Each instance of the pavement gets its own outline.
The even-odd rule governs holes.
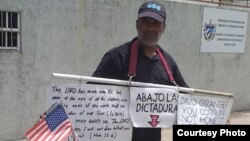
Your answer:
[[[230,118],[230,124],[233,125],[250,125],[250,111],[244,111],[240,112],[237,112],[231,113]],[[160,141],[172,141],[172,128],[167,128],[169,129],[162,129],[162,140]],[[26,139],[21,139],[23,140],[18,140],[21,141],[30,141]]]
[[[230,118],[230,124],[233,125],[250,125],[250,111],[243,111],[239,112],[235,112],[231,113]],[[162,129],[162,140],[160,141],[172,141],[172,128],[168,129]]]

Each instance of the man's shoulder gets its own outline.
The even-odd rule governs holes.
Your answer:
[[[118,46],[115,47],[110,50],[109,52],[113,54],[114,53],[116,54],[119,53],[117,54],[122,53],[126,53],[130,50],[131,42],[133,41],[130,41],[123,43]]]
[[[158,47],[163,54],[166,59],[167,59],[169,63],[175,63],[175,61],[171,54],[166,51],[165,49],[158,45]]]
[[[160,49],[159,50],[164,54],[164,56],[172,57],[171,58],[173,57],[163,48],[159,45],[156,46]]]

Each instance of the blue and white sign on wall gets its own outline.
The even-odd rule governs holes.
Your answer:
[[[211,8],[204,7],[202,31],[201,46],[201,52],[208,52],[229,53],[244,53],[245,51],[246,32],[247,26],[247,12],[245,12],[230,10]]]

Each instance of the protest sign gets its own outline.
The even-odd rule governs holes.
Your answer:
[[[217,95],[201,94],[179,94],[178,102],[177,123],[180,124],[194,124],[207,125],[211,125],[226,124],[226,123],[229,118],[230,113],[232,106],[233,101],[233,97],[220,95],[222,96]]]
[[[146,127],[150,128],[159,127],[172,127],[172,125],[176,123],[177,105],[177,101],[178,93],[177,91],[173,89],[161,88],[147,88],[131,87],[130,90],[130,103],[129,110],[131,119],[134,127]]]
[[[133,87],[137,87],[130,90],[131,101],[129,108],[131,121],[128,121],[129,117],[128,113],[129,97],[128,87],[105,86],[85,85],[78,86],[68,89],[67,85],[58,85],[50,86],[49,93],[49,101],[64,100],[63,103],[72,103],[64,106],[70,108],[85,110],[86,107],[90,111],[95,110],[97,114],[97,107],[101,107],[105,111],[103,117],[108,117],[112,111],[117,111],[116,115],[124,125],[127,128],[122,128],[123,133],[118,137],[117,132],[115,132],[115,138],[123,141],[127,139],[130,141],[132,129],[131,120],[135,127],[170,127],[177,122],[179,124],[225,124],[229,116],[232,106],[234,94],[228,93],[181,87],[148,83],[137,82],[111,79],[65,74],[53,73],[53,77],[57,78],[83,81],[89,81],[99,83],[122,85]],[[107,93],[114,98],[120,93],[123,96],[117,99],[124,104],[116,103],[112,103],[121,105],[122,110],[117,107],[108,102],[106,107],[101,103],[108,99],[104,99]],[[83,131],[82,138],[93,139],[92,137],[99,138],[106,137],[102,134],[92,134],[92,130],[97,129],[96,127],[86,130],[91,132],[83,132],[87,129],[76,128],[76,131],[79,130]],[[106,120],[102,120],[103,123],[112,124],[107,126],[113,127],[112,122],[117,123],[115,118],[111,119],[107,118]],[[83,101],[84,105],[73,105],[71,104],[78,100]],[[70,115],[84,115],[80,112],[74,113],[72,109]],[[165,107],[166,110],[163,113],[159,112],[159,107]],[[92,113],[85,116],[93,119],[96,115]],[[79,98],[77,93],[82,93],[86,92],[86,94]],[[166,114],[166,118],[162,119],[162,114]],[[84,120],[82,126],[88,126]],[[97,104],[92,103],[96,98]],[[118,113],[124,110],[124,114]],[[184,95],[180,94],[183,92],[187,94]],[[119,102],[115,100],[110,102]],[[114,138],[113,133],[112,136],[108,137]],[[178,89],[180,93],[176,93]],[[81,88],[85,90],[82,92]],[[178,114],[178,120],[176,115],[176,114]],[[101,113],[96,116],[102,115]],[[166,100],[164,102],[160,100]],[[178,100],[178,106],[176,105]]]
[[[131,141],[132,135],[132,125],[129,116],[128,109],[129,95],[128,88],[124,87],[115,86],[99,85],[83,84],[79,85],[75,84],[51,84],[48,88],[48,99],[47,101],[48,107],[55,102],[62,102],[62,104],[65,108],[70,118],[73,123],[75,132],[79,137],[81,141],[112,141],[116,140],[123,141]]]

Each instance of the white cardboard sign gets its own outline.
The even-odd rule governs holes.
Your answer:
[[[84,84],[80,85],[74,84],[53,84],[48,87],[48,94],[47,107],[50,107],[51,104],[55,102],[61,102],[65,108],[68,115],[74,126],[75,133],[78,135],[81,141],[131,141],[132,137],[132,124],[130,119],[128,110],[129,96],[128,88],[124,87],[103,85],[98,85]]]
[[[178,93],[176,90],[164,88],[145,88],[131,87],[130,90],[130,108],[129,110],[131,119],[134,127],[138,127],[159,128],[164,128],[172,127],[173,124],[176,124],[177,105],[177,101]]]
[[[196,124],[203,125],[215,125],[226,124],[227,120],[229,119],[230,113],[232,107],[233,99],[232,97],[224,96],[213,96],[206,94],[179,94],[178,103],[178,111],[177,115],[178,115],[177,123],[180,124],[188,124],[192,125]]]

